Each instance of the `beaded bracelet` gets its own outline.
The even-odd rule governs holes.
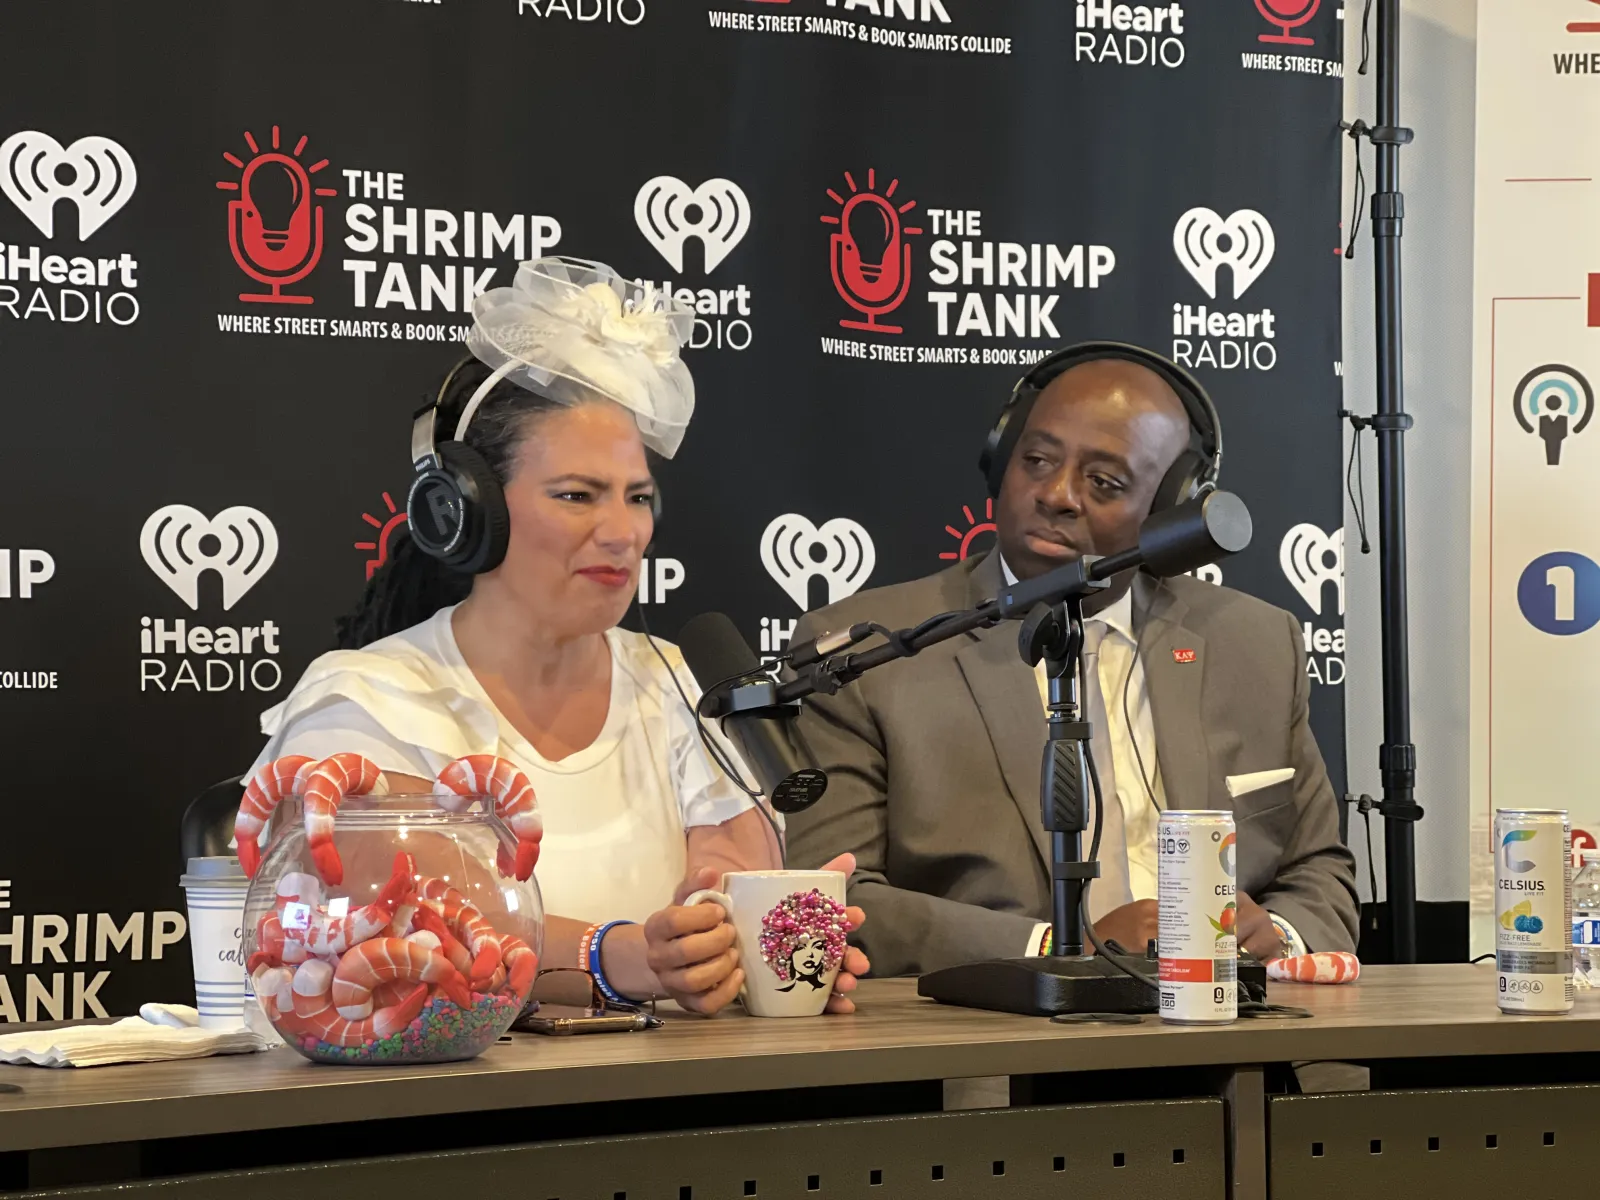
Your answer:
[[[635,922],[624,920],[616,920],[594,927],[591,940],[586,932],[585,938],[587,945],[587,967],[599,991],[610,1004],[627,1005],[631,1003],[611,986],[604,973],[601,965],[603,940],[607,933],[617,926],[635,924]]]

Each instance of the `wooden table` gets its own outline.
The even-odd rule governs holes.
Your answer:
[[[1372,968],[1352,987],[1273,986],[1272,1000],[1314,1010],[1311,1020],[1253,1020],[1222,1027],[1078,1026],[936,1005],[916,997],[910,980],[866,981],[855,1017],[797,1021],[673,1018],[661,1032],[559,1039],[518,1035],[471,1062],[430,1067],[316,1067],[284,1048],[267,1054],[75,1071],[0,1067],[0,1121],[0,1188],[161,1177],[149,1187],[163,1196],[328,1196],[421,1194],[421,1187],[524,1183],[528,1200],[745,1197],[1051,1195],[1139,1194],[1152,1187],[1169,1196],[1349,1195],[1352,1174],[1374,1186],[1413,1176],[1419,1181],[1515,1179],[1525,1162],[1589,1166],[1587,1146],[1600,1131],[1600,995],[1584,993],[1570,1017],[1506,1018],[1495,1010],[1492,966]],[[1295,1096],[1282,1065],[1312,1059],[1372,1064],[1378,1090]],[[947,1111],[948,1080],[1010,1078],[1010,1105],[978,1111]]]

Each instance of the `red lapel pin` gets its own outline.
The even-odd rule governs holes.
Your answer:
[[[1173,656],[1175,663],[1184,664],[1194,663],[1196,660],[1196,651],[1191,648],[1173,649]]]

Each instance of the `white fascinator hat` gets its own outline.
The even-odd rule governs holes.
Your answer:
[[[645,445],[670,459],[679,448],[694,408],[694,382],[678,351],[692,335],[694,311],[652,285],[631,282],[603,263],[554,255],[520,264],[512,286],[489,289],[473,301],[474,326],[466,342],[472,354],[502,377],[558,402],[579,403],[599,394],[632,412]]]

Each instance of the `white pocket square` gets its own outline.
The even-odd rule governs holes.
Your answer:
[[[1292,779],[1295,773],[1294,768],[1287,767],[1278,769],[1228,776],[1225,781],[1230,797],[1237,798]]]

